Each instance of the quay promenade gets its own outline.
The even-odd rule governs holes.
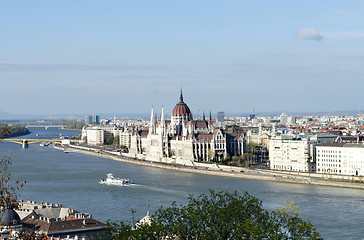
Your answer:
[[[364,189],[363,177],[322,174],[297,172],[280,171],[261,169],[253,169],[207,163],[194,162],[193,165],[184,165],[170,164],[150,161],[133,158],[124,153],[102,150],[96,148],[71,145],[64,146],[57,144],[53,147],[65,151],[74,151],[79,153],[91,155],[99,157],[112,159],[118,161],[147,166],[192,173],[206,174],[218,176],[256,180],[282,182],[317,185],[339,187],[349,188]]]

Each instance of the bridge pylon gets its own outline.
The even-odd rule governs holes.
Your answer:
[[[24,149],[28,148],[28,141],[24,139],[22,145],[23,150]]]

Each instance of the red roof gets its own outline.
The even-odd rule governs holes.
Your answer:
[[[196,137],[196,139],[201,140],[211,140],[213,138],[213,134],[197,134]]]
[[[183,101],[183,96],[181,91],[181,93],[180,100],[174,108],[172,114],[172,116],[179,116],[177,117],[190,116],[191,114],[191,112],[189,108]]]
[[[195,122],[195,127],[198,129],[204,129],[208,128],[208,124],[207,121],[202,120],[202,121],[200,120]]]

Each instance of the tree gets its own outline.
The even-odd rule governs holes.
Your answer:
[[[14,125],[10,125],[2,123],[0,123],[0,139],[7,137],[14,137],[28,134],[30,133],[28,129],[24,126],[16,124]]]
[[[114,145],[114,147],[118,147],[120,144],[119,145],[120,140],[119,135],[116,135],[115,137],[111,135],[105,140],[105,145]]]
[[[17,239],[26,240],[45,240],[50,239],[46,236],[42,234],[40,235],[39,235],[34,232],[29,231],[25,230],[27,231],[22,231],[17,235]]]
[[[255,154],[249,153],[245,153],[241,156],[243,156],[245,164],[245,167],[249,167],[252,162],[256,162],[257,156]]]
[[[110,231],[102,238],[113,239],[227,239],[322,239],[314,226],[308,221],[302,220],[299,216],[298,208],[293,204],[283,206],[282,209],[271,212],[265,210],[262,206],[262,201],[246,192],[242,196],[236,192],[232,193],[224,192],[215,193],[214,191],[210,191],[210,195],[203,194],[196,198],[192,196],[189,197],[189,204],[178,206],[174,202],[171,207],[159,209],[152,217],[153,221],[149,224],[145,224],[135,229],[132,228],[132,225],[124,222],[118,223],[113,223]]]
[[[65,120],[60,123],[65,126],[66,129],[76,129],[80,130],[85,126],[85,122],[84,121],[74,120]]]
[[[4,208],[8,206],[12,206],[13,208],[17,208],[17,195],[18,197],[17,191],[26,183],[25,181],[21,181],[19,180],[13,183],[10,182],[10,175],[7,171],[8,167],[11,163],[10,158],[9,156],[5,156],[0,158],[0,208]]]
[[[10,127],[8,125],[2,124],[0,126],[0,139],[3,139],[5,136],[10,135]]]
[[[114,136],[110,135],[105,141],[105,145],[112,145],[114,141]]]
[[[19,191],[22,186],[27,182],[23,181],[19,181],[19,180],[14,183],[10,183],[10,175],[7,171],[9,166],[11,163],[9,156],[5,156],[0,158],[0,210],[4,210],[2,209],[9,207],[15,209],[18,207],[17,200],[18,195],[17,191]],[[26,231],[20,231],[16,237],[16,239],[27,240],[46,240],[49,238],[42,234],[40,236],[34,232]],[[9,128],[0,128],[0,140],[3,136],[3,133],[10,133]]]
[[[215,151],[213,149],[209,149],[207,152],[207,157],[210,162],[213,162],[215,158]]]
[[[10,157],[8,156],[2,156],[4,157],[0,157],[0,210],[8,206],[13,206],[15,209],[17,206],[17,192],[25,183],[25,181],[19,181],[19,180],[14,183],[10,183],[10,175],[7,171],[10,164],[11,164]],[[6,125],[0,127],[0,139],[3,139],[4,136],[10,134],[10,128]]]
[[[234,155],[232,158],[232,164],[235,165],[240,165],[241,157],[237,155]]]
[[[120,139],[119,135],[117,135],[114,137],[113,144],[114,145],[117,147],[121,146],[120,145]]]

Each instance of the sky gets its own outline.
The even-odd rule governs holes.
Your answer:
[[[102,1],[90,0],[34,1],[2,0],[0,7],[0,111],[16,114],[63,114],[148,113],[153,105],[158,113],[163,105],[166,111],[171,111],[178,101],[181,88],[186,102],[194,114],[198,111],[235,113],[258,112],[314,112],[364,109],[363,95],[364,83],[364,1],[324,1],[316,0],[294,1],[194,0],[144,0],[123,1],[115,0]]]

